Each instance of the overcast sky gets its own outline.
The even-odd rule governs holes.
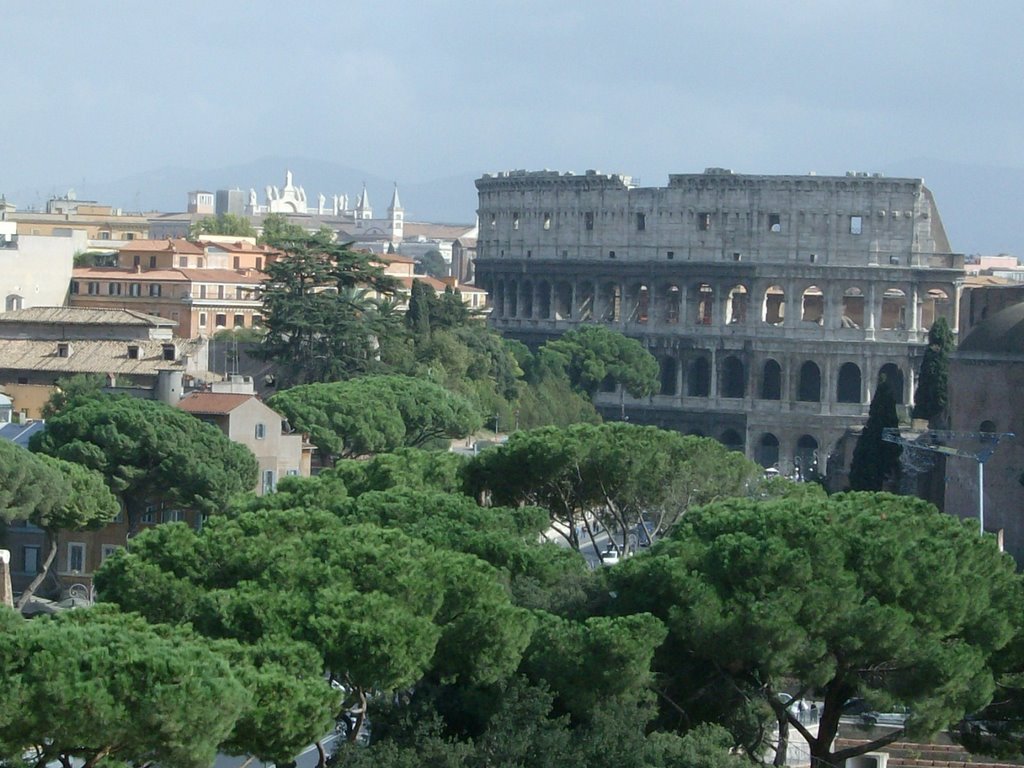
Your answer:
[[[213,1],[54,3],[25,1],[5,5],[0,63],[3,120],[0,191],[78,180],[108,181],[162,166],[219,167],[273,155],[318,158],[407,182],[511,168],[620,171],[640,178],[644,185],[663,185],[669,172],[694,172],[713,165],[751,173],[875,171],[923,158],[1024,169],[1024,79],[1020,35],[1024,25],[1024,2],[950,2],[907,0],[751,2],[459,1],[354,2],[331,0],[288,3]]]

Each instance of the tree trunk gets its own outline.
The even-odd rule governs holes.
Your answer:
[[[315,744],[318,754],[318,760],[316,768],[325,768],[326,764],[326,754],[320,741],[317,741]]]
[[[35,577],[21,595],[16,605],[16,609],[20,611],[24,607],[47,576],[58,551],[58,543],[56,534],[47,530],[45,533],[47,542],[49,546],[47,552],[41,571]]]
[[[356,743],[360,730],[365,719],[366,707],[367,705],[365,691],[360,687],[356,687],[355,689],[359,698],[360,705],[356,715],[355,722],[348,736],[349,743]]]

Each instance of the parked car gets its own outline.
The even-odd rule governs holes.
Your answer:
[[[611,566],[617,564],[621,559],[618,549],[612,546],[610,546],[601,553],[601,561],[603,566]]]

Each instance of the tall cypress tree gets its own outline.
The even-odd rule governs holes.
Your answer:
[[[883,429],[890,427],[898,427],[899,422],[896,405],[896,398],[891,385],[884,375],[879,377],[878,385],[870,405],[868,418],[854,449],[849,476],[850,488],[856,491],[880,491],[885,481],[898,472],[899,465],[900,445],[883,440]]]
[[[938,318],[929,331],[928,346],[919,371],[918,384],[914,397],[915,404],[912,413],[912,418],[933,420],[944,413],[948,404],[948,374],[949,354],[953,346],[953,335],[945,318]]]

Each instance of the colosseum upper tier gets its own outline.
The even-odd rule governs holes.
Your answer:
[[[643,187],[618,174],[510,171],[478,178],[479,208],[476,279],[491,294],[491,325],[502,333],[534,345],[584,323],[601,323],[642,341],[660,362],[661,393],[638,400],[618,391],[601,393],[596,403],[608,415],[714,437],[767,466],[806,473],[818,470],[847,428],[862,424],[879,374],[894,382],[900,404],[910,404],[916,371],[931,324],[941,315],[956,329],[964,274],[962,254],[952,253],[932,195],[922,180],[858,173],[841,176],[795,175],[746,175],[712,167],[701,174],[670,175],[666,187]]]

